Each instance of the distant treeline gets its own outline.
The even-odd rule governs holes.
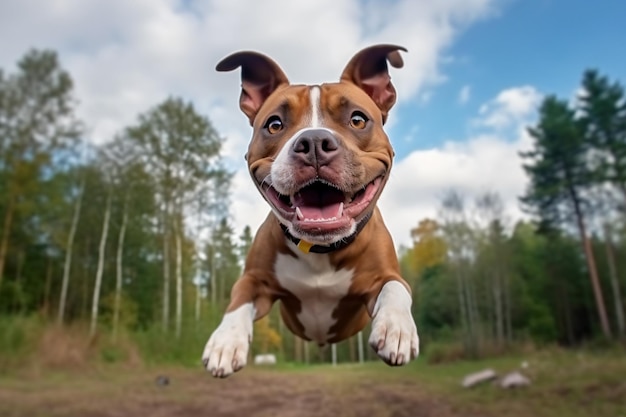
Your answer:
[[[528,175],[530,185],[520,200],[523,209],[533,216],[533,222],[516,222],[506,216],[500,196],[487,192],[470,205],[459,192],[450,191],[442,200],[438,219],[424,220],[412,231],[413,247],[404,250],[402,257],[405,274],[412,279],[415,290],[416,312],[422,335],[434,339],[462,340],[465,353],[478,356],[487,349],[499,349],[524,340],[540,343],[558,343],[569,346],[590,342],[603,342],[625,338],[624,301],[626,278],[626,105],[623,86],[592,69],[583,74],[579,96],[573,101],[551,96],[545,98],[539,109],[539,120],[527,129],[533,141],[531,150],[520,154],[520,162]]]

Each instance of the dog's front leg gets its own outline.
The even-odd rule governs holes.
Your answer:
[[[396,280],[392,280],[385,283],[377,296],[375,303],[370,312],[372,319],[372,331],[369,339],[369,343],[381,359],[390,365],[404,365],[419,354],[419,339],[415,323],[411,313],[411,296],[404,284]]]
[[[231,301],[220,324],[210,337],[205,347],[202,358],[205,367],[215,377],[224,378],[241,369],[246,365],[250,342],[252,342],[253,322],[267,314],[271,307],[271,300],[267,295],[258,293],[258,287],[252,277],[244,275],[235,283],[231,292]]]

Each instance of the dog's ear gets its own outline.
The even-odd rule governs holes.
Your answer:
[[[240,97],[240,107],[243,112],[249,119],[251,126],[258,111],[267,98],[281,85],[290,83],[280,67],[270,58],[260,53],[248,51],[242,51],[230,55],[219,62],[216,67],[216,71],[232,71],[241,67],[242,90]]]
[[[341,76],[341,81],[347,81],[355,84],[367,93],[381,110],[383,118],[383,122],[386,120],[388,112],[392,107],[396,100],[396,92],[389,75],[387,61],[393,68],[401,68],[403,65],[403,61],[399,51],[407,51],[404,47],[393,45],[376,45],[364,49],[354,55],[345,68]]]

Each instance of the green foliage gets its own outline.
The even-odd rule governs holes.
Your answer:
[[[147,364],[181,364],[189,366],[198,366],[200,363],[201,354],[210,334],[209,330],[215,327],[210,327],[203,323],[202,330],[198,329],[196,324],[185,321],[179,340],[169,335],[164,334],[160,324],[156,323],[146,329],[138,331],[134,333],[134,339],[137,343],[143,359]]]
[[[556,327],[554,317],[550,313],[549,309],[544,304],[532,304],[528,311],[529,316],[527,328],[530,336],[535,343],[542,344],[553,344],[557,337]]]
[[[582,87],[584,92],[579,98],[579,109],[582,115],[581,120],[584,127],[586,137],[591,146],[599,151],[593,154],[591,169],[595,171],[597,181],[606,181],[617,185],[623,194],[625,190],[626,180],[626,105],[623,87],[617,82],[612,82],[606,77],[601,75],[595,70],[588,70],[583,74]]]
[[[521,153],[522,158],[527,161],[523,166],[529,177],[531,186],[521,200],[527,208],[534,209],[546,225],[558,225],[575,215],[580,217],[583,204],[581,190],[590,184],[592,178],[585,161],[588,145],[585,140],[582,124],[576,120],[575,110],[569,108],[568,103],[553,96],[548,96],[539,109],[539,122],[536,127],[529,128],[529,132],[534,141],[533,150]]]
[[[123,329],[130,330],[136,329],[138,325],[138,309],[137,302],[124,293],[122,293],[120,300],[120,325]],[[113,322],[114,307],[115,301],[115,296],[114,292],[110,292],[107,296],[102,299],[100,319],[100,322],[109,328],[112,328]]]
[[[14,316],[0,315],[0,371],[23,365],[33,354],[35,350],[38,338],[42,331],[42,323],[36,316]]]

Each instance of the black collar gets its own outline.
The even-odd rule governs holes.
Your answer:
[[[329,253],[346,247],[353,242],[371,218],[372,213],[368,213],[358,224],[354,233],[347,237],[341,240],[328,245],[318,245],[310,243],[295,237],[291,234],[286,226],[279,222],[280,226],[286,237],[296,245],[303,253],[310,253],[310,252],[322,254]]]

